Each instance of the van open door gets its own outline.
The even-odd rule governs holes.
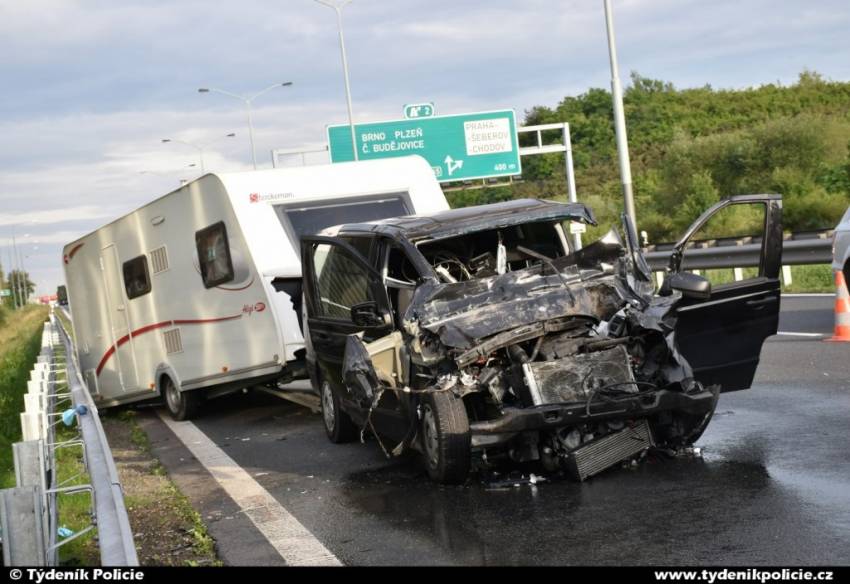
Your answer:
[[[685,293],[677,311],[676,338],[681,352],[693,368],[696,379],[706,386],[719,384],[724,392],[750,388],[752,383],[765,339],[777,333],[780,304],[780,275],[782,247],[782,203],[780,194],[735,196],[715,204],[698,218],[674,247],[665,285],[669,288],[683,270],[706,269],[700,274],[711,283],[694,294]],[[697,240],[714,240],[730,235],[742,238],[746,245],[761,245],[756,265],[745,266],[744,279],[737,281],[729,277],[729,271],[712,270],[688,244]],[[696,278],[688,276],[691,288]]]

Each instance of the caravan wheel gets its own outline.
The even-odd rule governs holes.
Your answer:
[[[167,408],[172,418],[178,421],[182,421],[187,420],[195,416],[199,408],[201,400],[198,392],[181,392],[169,377],[165,377],[162,382],[162,394],[164,395]]]

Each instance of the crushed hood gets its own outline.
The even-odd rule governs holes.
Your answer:
[[[555,263],[561,275],[554,274],[550,268],[533,267],[496,276],[455,283],[423,285],[418,289],[408,312],[408,318],[416,318],[419,328],[438,335],[444,345],[459,349],[468,349],[482,339],[504,331],[533,323],[567,316],[582,315],[598,320],[606,320],[619,310],[630,294],[617,276],[598,273],[590,277],[573,265],[562,267]]]

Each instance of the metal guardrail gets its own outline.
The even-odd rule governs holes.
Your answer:
[[[6,566],[58,565],[59,559],[58,548],[97,527],[101,565],[118,566],[138,566],[138,560],[118,474],[96,408],[80,376],[70,337],[55,314],[51,314],[49,322],[45,324],[42,339],[42,350],[33,369],[25,398],[26,410],[21,415],[23,441],[13,445],[17,487],[0,491],[0,524],[3,534],[3,559]],[[59,496],[83,493],[89,493],[92,499],[91,524],[76,533],[59,526]],[[59,484],[55,456],[57,448],[82,447],[84,467],[89,478],[89,484],[67,484],[79,478],[75,476]],[[55,429],[58,424],[76,422],[77,437],[57,443]],[[63,364],[56,359],[55,349],[62,346],[66,357]],[[57,405],[69,400],[74,407],[58,413]],[[59,392],[56,387],[67,385],[67,390]]]
[[[704,247],[694,246],[685,250],[683,261],[683,269],[709,269],[750,267],[759,265],[761,250],[761,242],[750,243],[745,240],[715,242]],[[832,262],[832,237],[795,238],[783,240],[782,265],[824,264]],[[658,250],[658,245],[651,251],[645,251],[644,255],[653,271],[663,271],[669,264],[672,249]],[[825,236],[832,232],[824,232]]]
[[[89,415],[78,416],[80,429],[85,446],[86,464],[94,494],[95,512],[102,565],[117,566],[138,566],[138,558],[116,466],[95,405],[81,377],[70,337],[57,317],[61,339],[67,355],[67,383],[75,407],[85,406]]]

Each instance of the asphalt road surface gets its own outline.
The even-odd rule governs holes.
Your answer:
[[[429,482],[415,456],[387,461],[375,441],[334,446],[325,437],[320,416],[304,408],[260,393],[212,401],[194,424],[339,560],[346,565],[519,564],[714,564],[765,565],[850,564],[850,344],[823,342],[833,328],[832,297],[783,297],[780,331],[787,333],[766,342],[755,384],[750,390],[722,395],[713,421],[699,443],[703,458],[650,459],[633,469],[614,468],[580,485],[565,480],[496,490],[475,479],[463,487],[442,487]],[[285,561],[238,506],[158,418],[151,413],[142,419],[165,466],[204,516],[226,562],[274,564]]]

